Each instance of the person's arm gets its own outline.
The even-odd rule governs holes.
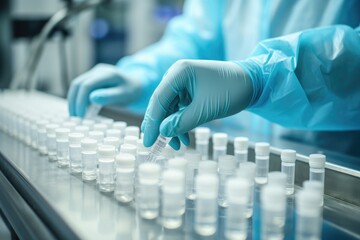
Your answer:
[[[360,130],[360,26],[356,29],[342,25],[327,27],[312,29],[282,37],[266,40],[258,44],[250,59],[237,62],[249,73],[254,85],[254,91],[253,104],[246,109],[276,123],[291,128],[314,130]]]

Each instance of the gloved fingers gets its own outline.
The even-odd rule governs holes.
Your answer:
[[[88,104],[89,104],[90,94],[93,90],[101,88],[107,88],[117,86],[119,83],[120,78],[116,75],[109,75],[105,78],[102,76],[98,74],[93,74],[95,75],[90,76],[80,84],[76,98],[76,115],[82,117],[85,115]]]
[[[79,88],[83,80],[84,81],[87,77],[88,73],[86,73],[79,76],[72,81],[67,97],[68,101],[68,107],[69,113],[71,116],[75,116],[76,114],[76,97],[78,93]]]
[[[171,139],[169,143],[169,144],[173,149],[178,150],[180,149],[181,145],[180,141],[178,137],[175,137]]]
[[[134,96],[135,89],[127,89],[126,86],[116,86],[118,87],[107,88],[95,90],[90,94],[90,101],[96,104],[101,105],[121,104],[122,105],[129,103],[134,98],[133,94]]]
[[[190,140],[188,132],[187,132],[183,134],[180,134],[178,137],[181,142],[186,146],[189,146],[190,144]]]

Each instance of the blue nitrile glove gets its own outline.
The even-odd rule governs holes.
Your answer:
[[[141,90],[141,82],[136,78],[131,77],[113,65],[105,64],[98,64],[90,70],[76,78],[72,83],[68,95],[68,106],[70,115],[83,117],[90,102],[100,105],[113,105],[111,104],[125,105],[130,103],[139,97]]]
[[[251,104],[253,97],[253,84],[251,79],[241,66],[234,62],[201,60],[180,60],[171,66],[161,82],[151,97],[142,125],[142,130],[144,133],[144,144],[147,148],[154,143],[160,132],[164,137],[172,137],[170,145],[177,150],[180,146],[179,138],[183,143],[188,144],[188,131],[202,124],[212,120],[229,116],[237,113],[244,109]]]

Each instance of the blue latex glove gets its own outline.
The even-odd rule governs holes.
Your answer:
[[[68,106],[70,115],[83,117],[90,102],[100,105],[109,105],[114,104],[121,105],[125,105],[130,103],[139,97],[141,90],[141,82],[136,78],[131,78],[113,65],[103,64],[98,64],[89,71],[79,76],[72,83],[68,95]]]
[[[173,137],[170,144],[173,148],[177,149],[181,146],[178,138],[186,144],[188,140],[187,132],[200,125],[211,120],[226,117],[234,114],[246,108],[251,102],[253,95],[253,87],[252,82],[246,72],[244,72],[241,66],[233,62],[200,60],[181,60],[172,65],[155,91],[150,100],[141,129],[144,133],[144,145],[148,147],[152,145],[160,133],[166,137]]]

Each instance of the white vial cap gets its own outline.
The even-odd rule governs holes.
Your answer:
[[[188,162],[188,166],[190,166],[197,167],[199,163],[201,160],[201,154],[194,150],[189,150],[185,152],[184,157]]]
[[[38,120],[36,123],[38,129],[45,129],[46,125],[50,122],[48,120],[42,119],[43,120]]]
[[[83,126],[86,126],[90,129],[88,130],[92,130],[94,125],[95,125],[95,121],[90,119],[84,119],[82,123]]]
[[[82,139],[84,138],[84,134],[82,133],[69,133],[68,138],[69,136],[69,143],[72,144],[80,144]]]
[[[230,178],[226,183],[226,195],[228,200],[231,205],[231,203],[240,204],[247,204],[250,196],[250,185],[248,181],[248,180],[240,178]]]
[[[267,185],[262,188],[261,193],[261,205],[264,209],[272,211],[285,211],[286,205],[286,197],[285,188],[281,187],[277,185]]]
[[[120,146],[120,153],[128,153],[133,155],[134,157],[136,154],[137,149],[135,145],[128,144],[124,144]]]
[[[270,172],[268,175],[268,184],[271,185],[276,185],[284,188],[286,187],[286,183],[287,175],[285,173],[277,171],[273,171],[275,172]]]
[[[219,157],[219,161],[218,166],[219,172],[223,172],[223,171],[227,172],[231,171],[235,171],[236,167],[236,160],[234,156],[230,155],[224,155]]]
[[[170,170],[165,170],[163,173],[162,179],[163,189],[166,191],[176,192],[180,192],[184,191],[184,183],[185,179],[184,174],[182,171],[173,169],[168,169]]]
[[[125,153],[120,154],[116,155],[116,163],[117,167],[121,169],[125,168],[132,169],[135,167],[135,156]]]
[[[73,129],[77,126],[77,123],[75,122],[69,121],[65,121],[62,125],[64,128]]]
[[[108,127],[106,128],[112,128],[112,126],[114,122],[114,120],[109,118],[104,118],[100,120],[100,123],[104,124]]]
[[[295,163],[296,159],[296,152],[295,150],[287,149],[286,149],[281,151],[281,160],[284,162],[291,163]]]
[[[102,142],[104,138],[104,133],[101,131],[90,131],[88,135],[90,139],[91,138],[95,139],[99,142]]]
[[[179,171],[185,172],[187,168],[188,161],[184,158],[176,157],[178,158],[173,158],[168,160],[168,169],[181,170]]]
[[[322,154],[311,154],[309,157],[309,162],[310,168],[325,168],[326,156]]]
[[[313,194],[315,193],[309,190],[305,189],[304,190],[300,190],[296,195],[296,210],[299,215],[310,217],[317,217],[320,215],[321,211],[320,205],[321,201],[321,195],[319,194]]]
[[[96,131],[100,131],[105,132],[107,128],[107,125],[102,123],[96,123],[95,125],[94,123],[93,129]]]
[[[248,179],[251,184],[254,181],[256,168],[256,164],[253,162],[245,162],[240,164],[240,168],[238,169],[236,175],[238,176],[236,177],[244,178]]]
[[[115,147],[111,145],[100,145],[98,149],[98,153],[100,157],[115,157]]]
[[[236,137],[234,140],[234,147],[235,151],[248,151],[249,141],[250,140],[246,137]]]
[[[208,160],[204,160],[199,162],[199,166],[198,173],[201,174],[217,174],[217,162],[215,161]]]
[[[127,128],[127,123],[123,121],[115,121],[113,124],[113,128],[116,129],[118,129],[122,131],[125,131],[126,126]]]
[[[197,197],[200,198],[217,198],[219,181],[217,175],[211,174],[200,174],[202,175],[197,175],[195,183],[196,188],[197,192]]]
[[[139,138],[135,136],[128,135],[126,136],[125,136],[124,140],[124,144],[129,144],[137,146],[137,142]]]
[[[208,141],[210,137],[210,129],[206,127],[199,127],[195,129],[195,137],[196,141]]]
[[[259,156],[269,156],[270,152],[270,147],[269,143],[263,142],[259,142],[255,144],[255,154]]]
[[[117,137],[108,137],[104,138],[104,142],[103,140],[104,145],[110,145],[116,147],[114,148],[118,148],[120,144],[120,139]]]
[[[228,139],[228,135],[225,133],[214,133],[212,137],[213,145],[215,146],[222,147],[226,147],[227,145]]]
[[[70,129],[66,128],[57,128],[55,131],[56,134],[56,138],[59,139],[68,139],[68,136],[70,132]]]
[[[82,150],[87,150],[96,151],[97,149],[97,140],[95,139],[89,138],[85,138],[81,140],[81,146]]]
[[[125,136],[137,136],[135,137],[139,138],[140,132],[140,131],[139,127],[135,126],[129,126],[125,128]]]
[[[80,133],[84,133],[82,134],[87,135],[89,131],[89,127],[87,126],[76,126],[74,130],[75,132]]]
[[[116,137],[121,138],[122,134],[121,136],[121,130],[117,129],[107,129],[106,132],[106,136],[109,137]]]
[[[57,124],[47,124],[46,127],[46,133],[49,135],[55,135],[55,132],[58,127],[59,129],[59,125]]]
[[[69,121],[72,122],[77,123],[75,124],[80,124],[81,122],[81,118],[72,116],[73,117],[69,117]]]
[[[143,181],[156,183],[159,181],[161,168],[160,167],[158,164],[154,163],[141,163],[139,167],[139,177],[140,181]]]

